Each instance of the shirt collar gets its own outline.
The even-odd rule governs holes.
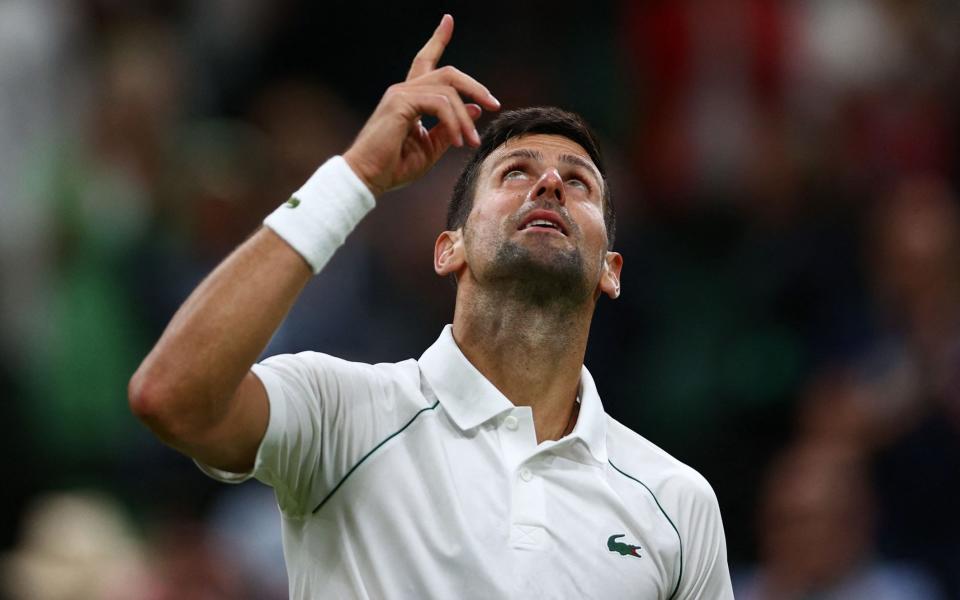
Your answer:
[[[463,354],[453,337],[452,326],[448,324],[444,328],[439,337],[423,354],[418,361],[421,370],[445,410],[461,430],[472,429],[501,414],[514,408],[513,403],[476,369]],[[579,396],[581,405],[576,425],[568,438],[580,439],[584,442],[594,459],[602,463],[607,461],[606,441],[606,416],[593,379],[584,365],[581,371]]]
[[[579,438],[585,443],[594,459],[601,463],[607,463],[606,433],[607,417],[593,379],[586,366],[582,366],[580,382],[580,409],[576,424],[569,437]]]
[[[472,429],[494,417],[515,407],[491,382],[485,378],[463,354],[452,335],[452,326],[447,324],[436,342],[426,350],[419,360],[420,368],[445,410],[462,430]]]

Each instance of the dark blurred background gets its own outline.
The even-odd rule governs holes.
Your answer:
[[[216,484],[150,436],[126,409],[126,381],[179,305],[198,281],[331,154],[343,152],[388,85],[404,78],[409,61],[446,11],[455,14],[457,31],[444,59],[486,83],[507,108],[548,103],[581,112],[603,138],[619,217],[618,249],[625,257],[622,299],[600,302],[587,358],[609,413],[706,475],[720,498],[738,599],[960,599],[960,154],[960,4],[953,0],[669,0],[593,4],[568,1],[406,2],[2,0],[0,4],[0,411],[6,460],[0,516],[0,593],[13,600],[286,598],[278,515],[269,489],[255,482],[233,487]],[[465,152],[455,150],[419,183],[385,197],[306,291],[266,354],[312,349],[363,361],[396,361],[420,355],[452,317],[453,289],[432,273],[430,251]]]

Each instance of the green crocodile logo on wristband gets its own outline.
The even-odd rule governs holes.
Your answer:
[[[285,204],[285,205],[291,208],[295,208],[299,206],[301,201],[293,195]]]

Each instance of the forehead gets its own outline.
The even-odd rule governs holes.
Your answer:
[[[512,137],[498,147],[485,158],[482,168],[486,169],[495,164],[503,157],[518,150],[529,150],[537,152],[543,155],[546,161],[564,155],[573,155],[581,157],[592,166],[595,171],[600,173],[589,154],[581,145],[566,137],[554,134],[533,133]]]

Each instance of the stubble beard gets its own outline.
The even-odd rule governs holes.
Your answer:
[[[584,305],[591,298],[591,290],[586,280],[586,270],[582,256],[573,248],[558,249],[538,248],[534,250],[510,240],[505,240],[498,247],[493,260],[484,278],[492,287],[514,301],[539,308],[551,308],[560,312],[567,312]]]

